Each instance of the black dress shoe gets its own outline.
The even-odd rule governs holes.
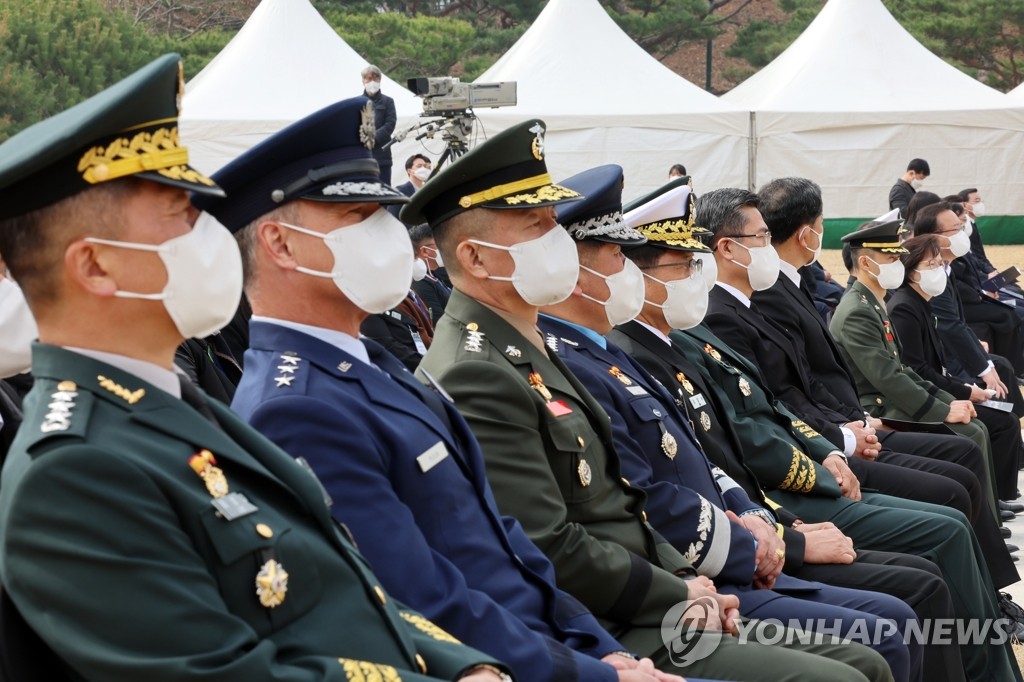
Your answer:
[[[1009,528],[1005,527],[1006,526],[1001,526],[999,530],[1002,538],[1005,539],[1009,538],[1012,534]]]
[[[1008,511],[1016,514],[1019,513],[1024,512],[1024,504],[1019,503],[1015,502],[1009,502],[1001,500],[998,503],[1000,511]]]
[[[1006,543],[1006,547],[1008,552],[1013,553],[1018,552],[1020,548],[1016,545],[1010,543]]]
[[[1000,509],[998,513],[1002,521],[1010,521],[1016,518],[1016,514],[1010,511]]]

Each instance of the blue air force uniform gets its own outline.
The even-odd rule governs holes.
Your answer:
[[[332,514],[348,526],[386,588],[461,640],[474,643],[508,663],[522,680],[616,680],[616,672],[598,658],[623,648],[578,601],[555,588],[552,564],[530,541],[516,521],[499,515],[486,479],[480,450],[466,423],[444,395],[420,384],[397,360],[372,341],[351,339],[350,351],[292,327],[259,319],[251,323],[251,348],[245,355],[246,371],[232,407],[261,432],[295,457],[302,457],[317,474],[333,501]]]

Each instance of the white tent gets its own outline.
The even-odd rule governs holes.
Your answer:
[[[694,176],[697,191],[725,185],[746,186],[748,114],[734,109],[669,70],[630,39],[605,12],[597,0],[551,0],[518,42],[475,82],[518,81],[518,106],[476,111],[488,136],[526,118],[539,117],[547,123],[547,164],[556,180],[604,163],[617,163],[625,167],[625,198],[632,198],[665,183],[670,165],[682,162]]]
[[[336,101],[361,94],[360,71],[367,63],[326,22],[307,0],[263,0],[236,36],[187,86],[182,106],[180,129],[183,143],[188,146],[193,165],[207,173],[212,173],[263,139],[291,123]],[[423,106],[410,92],[385,76],[382,80],[382,92],[394,98],[400,123],[418,114]]]
[[[770,64],[721,98],[729,104],[753,111],[752,173],[755,186],[779,176],[796,175],[812,178],[824,188],[826,217],[871,217],[887,210],[888,190],[912,158],[925,158],[933,171],[925,187],[943,196],[969,186],[983,187],[986,199],[1001,214],[1024,214],[1024,181],[1019,170],[1024,164],[1024,104],[974,80],[931,53],[902,28],[878,0],[830,0],[800,37]]]

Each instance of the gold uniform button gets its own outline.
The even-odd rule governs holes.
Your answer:
[[[631,485],[629,481],[625,478],[624,477],[620,477],[620,479],[625,487],[631,487]]]
[[[580,447],[584,447],[585,446],[585,442],[582,436],[578,436],[577,439],[578,443]]]
[[[882,399],[880,398],[876,398],[876,404],[881,405],[882,403]]]
[[[256,531],[261,537],[266,538],[271,538],[274,534],[272,529],[267,525],[263,523],[256,524]]]
[[[420,654],[416,654],[415,659],[420,668],[422,673],[425,674],[427,673],[427,666],[424,660]]]
[[[374,586],[374,590],[378,598],[382,604],[386,604],[387,600],[384,592],[380,586]]]
[[[642,511],[642,518],[645,523],[647,522],[648,518],[648,517],[645,511]]]

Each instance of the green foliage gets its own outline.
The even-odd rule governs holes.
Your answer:
[[[124,13],[109,12],[100,0],[7,0],[0,16],[0,72],[3,82],[0,92],[0,111],[4,112],[4,124],[0,136],[5,139],[27,125],[52,115],[92,95],[144,65],[165,51],[167,47],[163,40],[155,40],[144,29],[133,25]]]
[[[1007,91],[1024,81],[1024,0],[883,0],[887,8],[906,30],[935,54],[968,74],[1000,90]],[[783,51],[811,22],[823,5],[822,0],[777,0],[779,7],[788,15],[781,21],[753,21],[738,32],[736,41],[727,54],[745,60],[754,67],[762,67]]]
[[[209,30],[197,32],[186,38],[176,38],[168,39],[169,49],[178,52],[182,57],[186,81],[199,73],[230,41],[235,35],[235,31],[221,30]]]
[[[630,37],[654,56],[661,58],[674,52],[685,43],[696,40],[702,41],[717,36],[720,32],[706,0],[626,0],[621,2],[603,2],[609,14]]]

